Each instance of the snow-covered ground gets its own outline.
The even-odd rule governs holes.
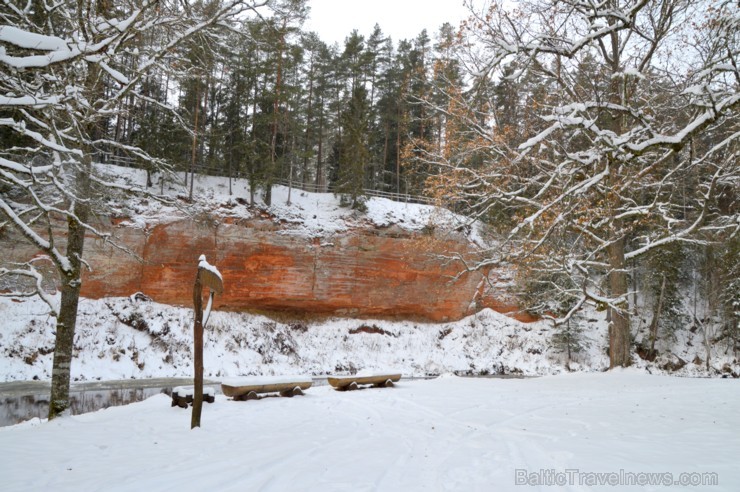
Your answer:
[[[604,373],[583,373],[514,380],[474,379],[445,376],[430,381],[402,381],[394,388],[339,393],[326,386],[311,388],[301,397],[235,402],[218,395],[214,404],[204,404],[201,428],[190,431],[190,411],[171,406],[167,395],[158,395],[140,403],[47,422],[37,420],[0,429],[0,489],[8,491],[52,490],[59,491],[101,490],[112,491],[154,490],[315,491],[590,491],[594,490],[734,492],[740,490],[739,381],[730,379],[691,379],[657,376],[629,370]]]

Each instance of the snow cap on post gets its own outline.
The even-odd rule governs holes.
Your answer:
[[[207,262],[205,255],[200,255],[198,268],[200,280],[203,285],[206,286],[215,293],[220,294],[223,292],[223,282],[222,277],[217,268]]]

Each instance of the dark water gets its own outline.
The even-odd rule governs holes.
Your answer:
[[[165,389],[149,388],[141,388],[137,389],[122,389],[91,391],[82,391],[71,393],[71,413],[75,415],[94,411],[113,406],[125,405],[131,403],[141,401],[149,397],[166,391]],[[34,394],[15,397],[11,396],[0,396],[0,426],[13,425],[34,418],[47,418],[49,406],[49,391],[42,394]]]
[[[160,393],[171,395],[173,387],[192,385],[192,379],[184,378],[161,378],[152,379],[73,383],[70,393],[71,404],[70,409],[73,415],[91,412],[114,406],[119,406],[141,401]],[[20,382],[0,383],[0,427],[14,425],[35,418],[44,419],[48,416],[50,386],[48,382],[28,381]],[[217,394],[222,394],[218,382],[205,380],[205,386],[214,388]],[[314,377],[313,386],[322,386],[328,384],[326,377]],[[403,380],[429,379],[432,377],[408,377],[404,376]]]
[[[70,393],[70,410],[73,415],[91,412],[114,406],[119,406],[141,401],[161,393],[170,395],[173,387],[184,385],[192,385],[192,380],[183,378],[136,380],[78,383],[72,385]],[[30,381],[26,382],[0,383],[0,427],[12,425],[35,418],[46,419],[48,414],[50,387],[49,383]]]
[[[160,378],[152,379],[73,383],[70,392],[70,410],[73,415],[92,412],[114,406],[120,406],[141,401],[158,394],[172,395],[172,388],[179,386],[193,386],[192,378]],[[34,418],[45,419],[48,415],[50,388],[49,382],[25,381],[21,382],[0,383],[0,427],[14,425]],[[204,385],[215,389],[217,394],[221,394],[220,385],[214,381],[205,380]],[[328,385],[326,378],[314,378],[313,386]]]

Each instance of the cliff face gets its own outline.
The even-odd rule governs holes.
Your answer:
[[[486,293],[487,285],[482,274],[476,272],[460,275],[461,263],[445,261],[442,257],[470,251],[466,240],[441,239],[417,232],[409,232],[393,227],[380,228],[369,226],[321,239],[294,235],[269,220],[237,220],[230,223],[197,223],[190,220],[181,220],[145,230],[113,226],[118,243],[139,256],[141,261],[93,237],[88,237],[85,256],[93,270],[85,274],[82,295],[89,298],[127,296],[140,291],[159,302],[192,307],[192,292],[198,257],[202,254],[223,274],[225,293],[216,297],[215,309],[236,311],[247,310],[284,311],[334,316],[412,318],[434,321],[456,320],[474,312],[476,308],[491,307],[503,313],[513,309],[494,294]],[[31,253],[23,242],[15,241],[12,255],[18,260]]]

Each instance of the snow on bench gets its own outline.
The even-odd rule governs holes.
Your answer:
[[[179,386],[172,389],[172,402],[171,406],[177,406],[181,408],[187,408],[189,404],[192,404],[195,391],[194,386]],[[215,389],[211,387],[203,387],[203,401],[210,403],[214,403],[215,399]]]
[[[303,391],[311,387],[313,381],[311,377],[303,376],[244,376],[246,377],[225,378],[221,380],[221,387],[224,395],[228,396],[240,401],[256,399],[260,399],[259,393],[278,393],[282,396],[289,397],[303,395]]]
[[[369,385],[375,387],[393,387],[394,383],[401,379],[401,373],[363,373],[361,372],[355,375],[341,376],[328,376],[327,379],[331,386],[340,391],[355,390],[360,388],[360,385]]]

